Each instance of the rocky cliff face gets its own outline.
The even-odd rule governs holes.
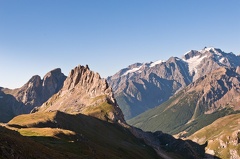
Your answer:
[[[206,47],[203,49],[198,51],[196,50],[192,50],[186,53],[185,54],[182,58],[182,60],[188,64],[188,71],[193,78],[193,81],[197,80],[198,78],[203,76],[223,66],[228,68],[232,67],[237,68],[235,67],[240,66],[240,56],[236,56],[235,54],[231,53],[226,53],[220,49],[214,48],[206,48]]]
[[[198,79],[187,87],[189,93],[190,92],[202,92],[198,99],[197,105],[196,106],[198,107],[205,106],[202,108],[206,114],[210,114],[217,111],[217,110],[222,109],[229,106],[230,107],[234,110],[239,110],[240,108],[240,97],[239,99],[240,91],[240,77],[238,73],[235,72],[238,71],[234,68],[232,69],[228,69],[223,67],[222,68],[215,70],[210,74]]]
[[[113,89],[116,99],[124,113],[127,120],[141,113],[162,103],[167,100],[178,90],[187,86],[191,82],[191,78],[187,73],[186,75],[187,66],[185,63],[181,62],[179,58],[172,57],[168,61],[164,62],[160,62],[144,64],[136,64],[138,71],[130,66],[127,71],[122,70],[115,75],[107,79]]]
[[[85,67],[80,65],[72,69],[65,81],[62,89],[56,94],[47,101],[40,107],[35,109],[35,111],[50,111],[59,110],[67,113],[74,114],[81,113],[97,117],[103,120],[109,120],[113,122],[119,121],[124,122],[124,118],[122,113],[115,100],[111,89],[108,85],[105,79],[102,79],[99,74],[94,72],[90,70],[88,66]]]
[[[22,102],[23,103],[28,106],[39,106],[44,102],[50,97],[54,94],[56,93],[62,88],[64,80],[66,79],[65,75],[61,72],[61,69],[56,69],[49,72],[41,79],[41,77],[37,75],[32,77],[24,86],[18,89],[14,90],[13,89],[13,94],[16,98],[17,100]]]
[[[240,66],[240,57],[235,55],[232,53],[226,53],[219,49],[213,48],[205,48],[199,51],[195,50],[192,50],[186,53],[182,58],[172,57],[168,60],[164,62],[160,60],[155,62],[140,64],[142,63],[137,63],[129,66],[129,67],[121,70],[113,76],[107,78],[108,82],[113,89],[116,99],[122,110],[126,118],[129,119],[149,109],[157,106],[168,100],[174,94],[184,88],[192,82],[205,75],[210,73],[215,70],[221,67],[235,67]]]
[[[11,90],[12,89],[2,88],[1,90],[3,98],[1,99],[0,100],[0,105],[1,105],[7,109],[8,109],[7,114],[11,114],[14,116],[21,114],[28,113],[36,106],[40,106],[54,94],[56,93],[62,88],[64,80],[66,79],[66,77],[61,71],[61,69],[56,69],[49,72],[41,79],[41,77],[37,75],[33,76],[25,85],[20,88],[15,89]]]

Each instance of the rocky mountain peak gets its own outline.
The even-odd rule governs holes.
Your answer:
[[[43,78],[43,80],[47,80],[45,79],[48,78],[52,76],[59,76],[60,75],[61,77],[62,73],[60,68],[55,68],[57,69],[52,70],[46,74]]]
[[[88,97],[94,97],[102,95],[107,95],[109,99],[110,99],[112,103],[115,103],[111,89],[105,79],[102,79],[99,74],[94,72],[89,69],[88,65],[84,66],[79,65],[70,71],[69,75],[66,80],[64,84],[64,89],[72,90],[73,89],[79,88],[83,89],[84,87],[85,93],[86,93],[90,96]]]
[[[39,87],[41,85],[42,81],[40,76],[38,75],[36,75],[32,77],[31,78],[25,85],[27,85],[29,88],[30,86]]]
[[[90,70],[88,66],[85,67],[80,65],[71,70],[68,77],[66,81],[66,85],[68,85],[68,89],[72,89],[77,85],[79,85],[87,87],[88,86],[83,84],[87,84],[95,82],[96,80],[100,80],[101,79],[99,74],[97,73],[95,73],[91,71]]]
[[[194,56],[198,56],[202,54],[198,51],[196,50],[192,50],[188,51],[188,52],[184,54],[183,59],[186,60],[187,60],[194,57]]]
[[[222,67],[218,69],[211,72],[210,74],[198,79],[187,87],[187,89],[190,88],[187,92],[200,92],[202,93],[199,97],[197,105],[201,105],[205,107],[201,109],[207,114],[210,114],[222,109],[230,107],[234,110],[238,110],[240,109],[239,104],[239,99],[240,89],[239,85],[240,81],[240,77],[235,71],[235,69],[234,69]]]
[[[16,91],[15,95],[17,99],[27,105],[29,105],[33,107],[35,106],[39,106],[54,94],[56,93],[62,88],[64,80],[66,79],[65,75],[60,71],[62,70],[58,68],[51,71],[46,74],[43,79],[38,75],[33,76],[25,85],[20,88],[15,90]]]
[[[46,101],[54,94],[58,92],[62,87],[65,79],[66,79],[66,77],[61,71],[61,69],[54,69],[46,74],[43,79],[38,75],[33,76],[29,81],[20,88],[14,89],[13,90],[9,89],[2,89],[3,92],[9,96],[10,96],[16,101],[14,102],[5,102],[8,103],[4,106],[9,107],[10,111],[12,115],[16,115],[28,113],[35,107],[41,105]]]
[[[168,60],[167,62],[169,63],[176,62],[176,57],[171,56]]]
[[[58,92],[63,86],[63,84],[66,78],[66,76],[62,73],[60,68],[56,68],[58,69],[55,69],[47,73],[44,77],[42,83],[42,97],[44,102],[49,99],[52,95]],[[43,104],[42,102],[41,104]]]
[[[144,65],[141,63],[134,63],[136,64],[129,65],[128,68],[130,68],[130,69],[138,67]]]
[[[211,47],[206,47],[202,50],[200,51],[202,52],[207,51],[213,53],[220,54],[224,52],[221,50],[222,49]]]
[[[184,60],[188,60],[192,58],[200,57],[205,56],[203,57],[219,56],[223,56],[227,53],[224,53],[221,49],[212,47],[204,47],[204,49],[200,50],[191,50],[185,53],[183,57]]]
[[[109,120],[113,122],[118,121],[125,122],[123,115],[114,98],[112,90],[108,85],[106,79],[101,78],[99,74],[94,72],[90,70],[88,66],[83,66],[79,65],[70,71],[69,75],[66,79],[62,88],[58,93],[53,96],[39,108],[36,108],[37,111],[53,111],[57,110],[68,113],[73,114],[80,113],[93,116],[105,120]]]

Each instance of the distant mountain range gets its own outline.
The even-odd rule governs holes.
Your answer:
[[[199,78],[210,73],[215,70],[221,67],[234,68],[240,65],[240,57],[232,53],[226,53],[220,49],[214,48],[209,48],[205,47],[204,49],[198,51],[196,50],[192,50],[184,54],[182,58],[172,57],[165,61],[160,60],[155,62],[145,63],[137,63],[133,64],[128,67],[121,70],[114,75],[107,78],[109,84],[113,89],[116,99],[125,116],[126,119],[130,119],[150,109],[160,105],[166,101],[177,92],[181,90]]]
[[[188,136],[200,129],[210,124],[217,119],[224,116],[240,112],[240,74],[237,73],[240,68],[232,69],[222,67],[215,70],[207,75],[201,77],[177,93],[167,101],[161,105],[157,107],[145,112],[129,121],[130,124],[140,128],[146,131],[156,131],[160,130],[164,132],[169,133],[173,135],[178,133],[182,137]]]

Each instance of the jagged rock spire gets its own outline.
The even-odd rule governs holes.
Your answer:
[[[88,65],[84,66],[79,65],[70,71],[70,72],[64,83],[63,88],[56,95],[51,98],[39,108],[39,111],[52,111],[59,110],[64,112],[73,114],[77,113],[81,113],[94,116],[104,120],[109,120],[113,122],[119,121],[125,123],[123,115],[115,100],[111,87],[108,86],[106,79],[101,78],[99,74],[94,72],[89,69]]]

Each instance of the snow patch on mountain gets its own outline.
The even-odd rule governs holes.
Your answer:
[[[227,61],[225,57],[222,57],[219,61],[220,63],[225,64]]]
[[[130,73],[132,73],[136,72],[140,70],[143,65],[140,66],[135,68],[133,68],[125,72],[122,76],[124,76]],[[141,72],[139,72],[139,73],[140,73]]]
[[[211,47],[205,47],[204,50],[208,51],[215,50],[215,48]]]
[[[177,61],[182,60],[188,64],[188,69],[190,74],[193,75],[194,72],[197,73],[197,69],[200,64],[204,58],[209,57],[207,58],[211,58],[220,65],[222,65],[226,66],[230,65],[229,62],[234,61],[237,61],[232,57],[231,59],[231,56],[236,56],[232,53],[226,53],[224,52],[220,49],[212,47],[206,47],[201,50],[191,50],[185,53],[183,57],[180,59],[181,58],[176,58]],[[151,68],[155,67],[155,66],[165,62],[166,61],[160,60],[158,60],[154,62],[144,63],[138,63],[138,65],[133,66],[126,68],[121,76],[125,76],[132,73],[140,74],[143,70],[147,70]],[[239,63],[235,65],[238,65],[240,62],[236,62],[234,63]],[[230,56],[230,59],[232,61],[229,61],[229,59]]]
[[[206,47],[202,50],[199,51],[202,53],[209,52],[219,56],[222,56],[222,50],[212,47],[207,47],[209,48]]]
[[[187,60],[183,59],[183,61],[187,62],[189,67],[189,72],[192,74],[194,71],[196,74],[197,70],[197,66],[201,63],[203,59],[207,57],[207,55],[202,56],[200,55],[193,57]]]
[[[131,73],[141,73],[142,72],[141,69],[144,69],[153,67],[164,62],[163,60],[159,60],[157,61],[148,63],[144,63],[136,67],[128,69],[126,72],[121,75],[121,76],[125,76]]]
[[[150,67],[153,67],[164,62],[163,60],[159,60],[157,61],[156,61],[150,64]]]

